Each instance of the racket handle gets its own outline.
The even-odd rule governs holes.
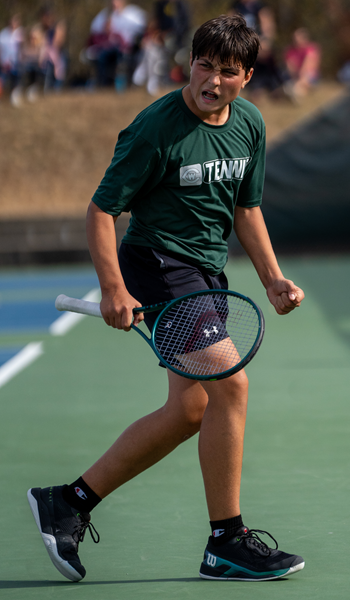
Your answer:
[[[56,299],[55,304],[56,309],[60,311],[67,311],[98,317],[102,317],[99,303],[97,303],[79,299],[69,297],[61,293]]]

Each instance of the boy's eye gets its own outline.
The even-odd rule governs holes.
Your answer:
[[[220,71],[220,74],[226,77],[233,77],[237,75],[238,74],[234,71],[226,70],[224,69]],[[207,70],[214,70],[213,66],[211,64],[205,63],[199,63],[199,65],[203,68]]]

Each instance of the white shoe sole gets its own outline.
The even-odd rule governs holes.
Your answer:
[[[66,561],[59,556],[57,549],[57,545],[55,537],[49,534],[42,533],[38,507],[38,503],[29,489],[27,493],[27,498],[37,526],[40,532],[46,549],[53,564],[62,575],[74,582],[80,581],[83,577]]]

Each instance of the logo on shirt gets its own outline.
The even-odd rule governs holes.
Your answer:
[[[180,167],[180,186],[197,186],[203,183],[209,184],[222,181],[241,180],[243,179],[247,164],[251,161],[251,157],[246,157],[242,158],[227,158],[204,162],[203,165],[197,164]]]
[[[187,166],[180,167],[180,186],[194,186],[202,184],[202,168],[201,164],[195,164]]]

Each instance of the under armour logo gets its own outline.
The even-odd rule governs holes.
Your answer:
[[[214,325],[211,331],[210,331],[207,329],[204,330],[204,335],[205,333],[206,337],[210,337],[211,333],[219,334],[217,333],[219,333],[217,327],[215,326]]]
[[[215,567],[216,563],[216,559],[217,560],[215,556],[209,553],[207,555],[207,565],[213,567]]]

